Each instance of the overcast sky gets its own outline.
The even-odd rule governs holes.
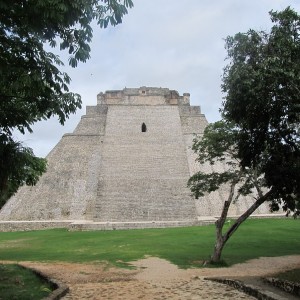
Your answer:
[[[294,0],[180,0],[134,0],[134,6],[124,18],[122,24],[106,29],[94,28],[94,36],[92,44],[91,58],[86,64],[81,63],[74,69],[66,67],[66,70],[72,79],[71,91],[81,94],[83,103],[83,109],[79,110],[76,115],[72,115],[65,125],[61,126],[55,118],[34,125],[34,134],[18,135],[19,139],[26,145],[32,148],[37,156],[45,157],[58,142],[64,133],[73,132],[81,117],[85,112],[86,105],[96,105],[96,97],[99,92],[127,87],[138,87],[142,86],[163,87],[176,90],[181,94],[187,92],[191,94],[191,105],[200,105],[209,122],[214,122],[220,118],[218,110],[221,106],[222,96],[220,89],[222,72],[225,65],[226,52],[224,48],[224,38],[239,32],[245,32],[251,28],[257,30],[269,30],[271,26],[268,11],[273,10],[281,10],[290,6],[300,13],[300,0]],[[67,65],[67,58],[62,53],[61,57]]]

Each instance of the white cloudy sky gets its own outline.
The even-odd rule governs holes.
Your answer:
[[[200,105],[209,122],[218,121],[222,97],[220,89],[222,70],[226,63],[225,59],[224,38],[229,35],[233,35],[238,32],[245,32],[250,28],[258,30],[268,30],[271,25],[268,13],[271,10],[281,10],[289,6],[300,12],[300,0],[194,0],[134,0],[134,7],[119,26],[102,30],[95,27],[90,60],[84,64],[80,64],[76,69],[66,68],[72,79],[71,90],[82,95],[83,109],[71,116],[64,126],[59,125],[56,119],[38,123],[34,127],[34,134],[29,134],[18,136],[27,146],[32,147],[37,156],[46,156],[49,152],[58,142],[64,133],[72,132],[84,113],[86,105],[96,105],[96,97],[99,92],[108,90],[142,86],[163,87],[177,90],[181,94],[188,91],[191,95],[191,105]]]

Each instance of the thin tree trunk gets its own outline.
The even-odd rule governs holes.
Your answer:
[[[224,235],[222,235],[222,231],[225,220],[223,220],[224,216],[226,220],[226,218],[228,212],[229,206],[232,202],[225,204],[229,201],[225,201],[221,217],[220,218],[216,223],[216,230],[217,236],[213,254],[211,257],[211,262],[215,263],[220,262],[222,253],[222,251],[226,243],[232,235],[245,220],[263,203],[268,199],[272,192],[272,190],[270,190],[264,195],[258,198],[252,206],[240,216]],[[226,212],[226,216],[225,215]]]
[[[229,208],[233,199],[234,194],[234,190],[237,183],[237,181],[233,181],[231,185],[230,190],[229,197],[228,195],[228,200],[224,202],[224,203],[221,215],[219,219],[217,220],[215,224],[216,228],[216,240],[214,248],[214,251],[211,257],[210,262],[211,262],[215,263],[220,261],[223,248],[225,243],[224,242],[222,232],[227,216]]]
[[[220,262],[221,258],[222,251],[225,244],[223,239],[222,234],[219,234],[217,233],[216,242],[215,241],[214,251],[211,257],[210,261],[211,263],[215,263]],[[220,231],[217,228],[217,232]]]

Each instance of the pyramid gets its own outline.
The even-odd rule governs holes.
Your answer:
[[[35,228],[39,223],[41,227],[61,227],[63,223],[76,229],[102,229],[180,226],[195,224],[202,218],[219,215],[227,192],[226,188],[211,194],[201,201],[193,199],[187,185],[188,178],[200,168],[195,162],[195,155],[190,148],[195,134],[201,135],[208,123],[199,106],[190,106],[190,94],[184,93],[181,97],[177,91],[166,88],[141,87],[109,91],[97,95],[97,106],[87,106],[86,111],[73,133],[64,135],[47,157],[48,163],[48,170],[34,187],[23,186],[6,204],[0,212],[0,220]],[[238,214],[243,207],[237,205],[232,208],[231,215]],[[249,206],[252,201],[250,197],[240,205]],[[268,213],[267,208],[261,208],[259,213]],[[223,166],[213,166],[218,169]]]

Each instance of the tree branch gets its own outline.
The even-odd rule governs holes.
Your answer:
[[[228,240],[231,236],[246,219],[263,203],[269,199],[273,192],[273,188],[266,193],[266,194],[261,197],[259,197],[251,207],[241,215],[229,229],[224,236],[224,240]]]

